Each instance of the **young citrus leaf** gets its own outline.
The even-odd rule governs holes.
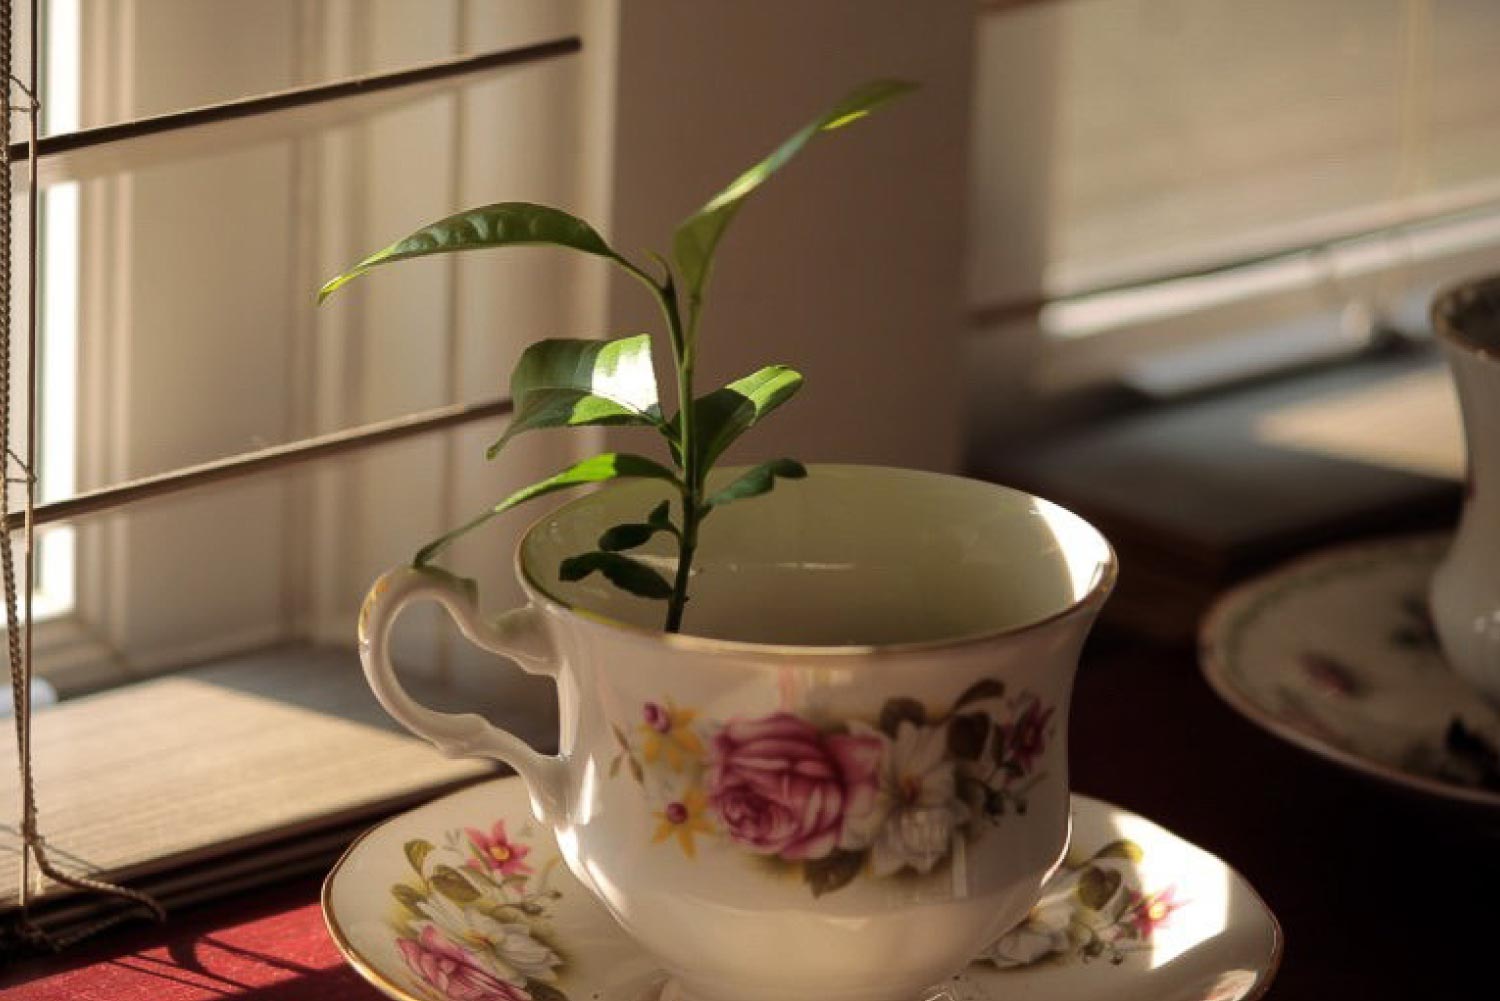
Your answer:
[[[649,335],[644,335],[608,340],[554,339],[540,341],[526,348],[511,375],[511,395],[516,409],[507,430],[487,451],[492,460],[512,437],[533,429],[588,425],[662,425]]]
[[[483,524],[493,517],[529,500],[554,492],[585,484],[601,482],[618,478],[650,478],[661,479],[680,487],[680,483],[673,472],[655,461],[642,456],[626,453],[604,453],[581,461],[554,476],[519,490],[470,521],[428,543],[414,556],[413,565],[423,568],[454,540]]]
[[[694,403],[695,431],[701,468],[708,469],[739,436],[795,394],[803,383],[803,376],[786,365],[768,366],[697,399]]]
[[[782,458],[761,464],[746,472],[726,487],[709,497],[705,504],[707,510],[738,500],[756,496],[770,492],[774,488],[775,478],[794,479],[806,478],[807,472],[805,467],[794,459]]]
[[[525,202],[505,202],[464,211],[430,224],[366,258],[347,271],[324,284],[317,295],[319,303],[351,281],[378,266],[427,255],[511,246],[549,245],[567,248],[609,259],[635,272],[635,268],[609,246],[589,224],[559,209]]]
[[[724,232],[748,196],[820,134],[838,129],[865,116],[875,109],[915,88],[915,84],[897,80],[876,80],[855,89],[826,113],[788,138],[767,157],[743,173],[679,226],[673,236],[673,256],[679,277],[691,303],[698,303],[709,277],[713,257]]]
[[[655,600],[665,600],[672,595],[672,585],[656,570],[632,558],[613,552],[590,552],[566,559],[560,564],[559,577],[566,581],[579,581],[597,571],[604,575],[615,586],[640,597]]]

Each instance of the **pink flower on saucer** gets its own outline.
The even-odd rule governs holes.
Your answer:
[[[761,719],[729,721],[713,738],[707,782],[710,806],[732,839],[752,851],[794,861],[824,858],[838,847],[863,847],[846,843],[846,836],[876,804],[882,743],[875,737],[838,734],[826,735],[807,722],[791,714],[779,713]]]
[[[408,967],[447,1001],[532,1001],[531,995],[522,988],[506,983],[482,968],[474,955],[441,934],[435,927],[427,925],[416,940],[401,937],[396,944]]]
[[[504,820],[495,821],[490,835],[471,827],[464,829],[476,857],[468,860],[467,865],[481,871],[498,872],[503,876],[532,874],[533,869],[524,860],[531,850],[529,846],[509,840]]]
[[[1144,941],[1149,941],[1156,929],[1166,924],[1173,912],[1181,908],[1187,902],[1175,900],[1175,886],[1169,886],[1165,889],[1149,895],[1136,895],[1127,916],[1129,923],[1133,926],[1136,937]]]

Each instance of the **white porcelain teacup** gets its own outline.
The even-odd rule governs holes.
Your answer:
[[[551,826],[569,867],[690,997],[704,1001],[889,1001],[906,1000],[961,968],[986,944],[1024,916],[1066,851],[1069,826],[1065,723],[1079,650],[1116,577],[1112,549],[1094,528],[1058,506],[1015,490],[950,476],[879,467],[813,466],[807,479],[717,511],[704,525],[684,635],[660,632],[662,604],[626,595],[604,581],[561,582],[559,561],[592,549],[605,528],[639,518],[666,494],[658,483],[617,485],[565,505],[533,525],[518,547],[517,570],[531,603],[489,620],[462,589],[431,574],[399,567],[376,581],[361,616],[360,647],[369,683],[392,716],[448,753],[492,756],[511,765],[528,785],[537,817]],[[476,716],[438,713],[412,702],[395,679],[387,651],[390,628],[404,606],[420,598],[440,601],[473,642],[556,679],[560,704],[560,753],[546,757]]]
[[[1500,704],[1500,275],[1461,284],[1436,297],[1432,308],[1433,322],[1453,374],[1462,410],[1468,458],[1465,501],[1457,533],[1447,555],[1433,577],[1429,600],[1435,629],[1451,667],[1493,701]]]

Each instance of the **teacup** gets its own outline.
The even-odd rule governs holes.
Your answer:
[[[1468,457],[1465,498],[1460,523],[1452,545],[1433,577],[1429,603],[1436,632],[1449,664],[1490,699],[1500,704],[1500,275],[1458,285],[1435,298],[1432,311],[1433,323],[1453,374],[1461,406]]]
[[[813,466],[806,480],[781,484],[769,495],[716,510],[703,526],[684,635],[661,632],[662,606],[594,579],[565,584],[557,574],[561,560],[592,549],[606,528],[639,519],[667,494],[655,481],[616,485],[565,505],[534,524],[517,547],[516,570],[531,603],[492,619],[481,616],[471,595],[440,575],[398,567],[376,581],[361,615],[360,648],[368,680],[390,715],[449,754],[490,756],[511,765],[526,783],[537,819],[551,827],[568,866],[674,979],[680,995],[704,1001],[897,1001],[906,1001],[960,969],[987,943],[1024,917],[1066,850],[1070,832],[1065,723],[1079,650],[1116,577],[1116,559],[1101,533],[1065,509],[1017,490],[944,475],[881,467]],[[471,641],[556,679],[560,708],[560,754],[547,757],[474,715],[450,715],[420,707],[401,690],[388,657],[390,628],[405,605],[423,598],[441,602]],[[641,558],[674,567],[674,552],[664,545]]]

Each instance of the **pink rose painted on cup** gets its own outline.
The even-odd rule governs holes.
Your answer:
[[[709,804],[732,839],[752,851],[792,861],[815,860],[829,855],[835,848],[860,848],[864,845],[849,843],[860,819],[874,807],[878,793],[878,770],[883,747],[877,737],[823,733],[807,722],[784,712],[760,719],[730,721],[713,737],[708,778]]]
[[[396,945],[408,967],[442,997],[451,1001],[532,1001],[531,995],[523,989],[503,981],[480,966],[477,958],[447,938],[434,927],[429,925],[423,928],[418,939],[399,938]]]

